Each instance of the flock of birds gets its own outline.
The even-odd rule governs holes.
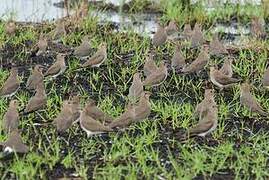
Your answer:
[[[151,93],[143,90],[145,86],[151,87],[158,86],[166,80],[168,73],[166,64],[162,61],[157,65],[152,54],[149,54],[146,58],[143,70],[145,77],[143,81],[141,79],[141,73],[134,73],[132,84],[129,89],[128,100],[125,111],[121,115],[115,119],[98,108],[94,100],[89,99],[82,109],[79,96],[70,97],[68,100],[64,100],[60,112],[52,122],[55,126],[58,132],[63,132],[70,128],[74,123],[79,122],[82,129],[86,132],[88,136],[96,134],[111,132],[118,129],[122,130],[128,127],[132,124],[147,119],[151,112],[151,105],[149,100]],[[222,67],[218,70],[215,66],[210,67],[209,77],[211,82],[220,89],[224,89],[234,85],[242,80],[233,77],[232,62],[228,52],[225,47],[219,40],[217,34],[213,35],[213,39],[209,45],[205,44],[202,30],[200,24],[195,24],[193,30],[189,24],[185,24],[183,32],[181,34],[185,41],[189,43],[189,48],[199,48],[200,52],[196,59],[187,65],[179,44],[176,43],[175,52],[171,60],[171,67],[180,71],[185,74],[194,73],[198,72],[204,69],[210,60],[210,55],[217,55],[227,56]],[[18,101],[15,99],[11,99],[9,106],[3,118],[3,129],[8,135],[8,139],[1,144],[4,148],[4,152],[10,152],[25,153],[29,151],[28,146],[23,143],[21,136],[18,130],[19,122],[19,117],[45,108],[47,103],[47,96],[45,91],[44,78],[49,77],[53,79],[64,73],[67,67],[64,54],[58,54],[54,63],[43,73],[43,65],[37,65],[33,68],[32,72],[26,84],[27,89],[35,92],[24,109],[18,113]],[[194,126],[190,128],[184,136],[185,139],[194,136],[204,136],[210,133],[216,129],[218,122],[218,106],[214,99],[214,89],[206,89],[204,95],[204,99],[197,105],[194,113],[199,119],[198,123]],[[107,47],[106,43],[101,43],[96,53],[90,57],[90,53],[91,47],[89,37],[86,35],[79,46],[74,48],[73,55],[86,61],[81,64],[81,68],[89,68],[98,67],[103,64],[107,57]],[[261,107],[256,99],[251,93],[251,85],[246,82],[240,84],[241,93],[240,98],[241,104],[248,108],[253,112],[259,113],[263,116],[268,116],[268,113]],[[38,50],[36,55],[43,55],[48,50],[48,36],[55,41],[66,35],[64,20],[56,24],[56,28],[48,34],[41,34],[37,44]],[[20,82],[17,67],[12,67],[9,76],[0,89],[0,97],[12,98],[15,93],[20,89]],[[166,27],[158,26],[157,31],[154,35],[152,42],[154,48],[165,44],[169,36],[179,31],[175,21],[171,21]],[[252,35],[258,38],[265,34],[264,28],[261,22],[258,18],[252,18],[251,31]],[[16,24],[11,21],[6,24],[6,33],[11,36],[15,34],[16,28]],[[269,86],[269,69],[266,69],[263,81],[264,86]]]

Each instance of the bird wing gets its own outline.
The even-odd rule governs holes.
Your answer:
[[[129,126],[132,122],[134,118],[133,109],[129,110],[126,111],[115,120],[110,123],[109,126],[109,127],[113,128],[118,127],[125,127]]]
[[[89,116],[84,117],[88,119],[86,119],[82,120],[82,126],[86,129],[93,132],[105,132],[112,131],[112,129],[106,126],[105,126],[101,123],[95,120]]]
[[[50,75],[54,75],[60,72],[61,70],[61,69],[60,65],[56,62],[51,66],[50,67],[46,72],[44,75],[46,76]]]
[[[150,86],[159,84],[163,81],[165,80],[166,76],[167,75],[161,72],[156,72],[151,74],[147,77],[146,78],[143,83],[144,86]]]
[[[97,53],[94,55],[85,62],[82,66],[85,67],[98,64],[102,62],[104,60],[105,56],[101,53]]]
[[[198,124],[189,130],[190,135],[196,135],[207,132],[209,130],[213,127],[214,123],[213,121],[201,121],[199,122],[198,123]]]
[[[158,69],[157,65],[155,64],[153,60],[148,60],[145,62],[144,69],[144,74],[147,76],[154,72],[156,72]]]
[[[0,92],[0,95],[5,95],[15,91],[19,86],[20,83],[19,82],[17,78],[14,80],[15,79],[11,77],[10,76],[4,84]]]
[[[215,76],[214,77],[216,81],[223,85],[227,85],[233,83],[239,82],[240,80],[241,79],[232,78],[224,74],[223,74],[219,71],[215,71],[214,75],[215,73]]]
[[[32,97],[26,107],[25,112],[32,112],[38,110],[42,108],[46,105],[46,98],[44,97],[38,97],[34,96],[33,99]]]

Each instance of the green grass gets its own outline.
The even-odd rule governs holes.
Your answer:
[[[68,176],[75,174],[83,178],[110,179],[119,179],[125,177],[129,179],[190,179],[197,176],[212,177],[223,176],[228,173],[237,179],[265,179],[269,177],[269,153],[268,118],[261,117],[240,106],[239,99],[239,87],[237,86],[223,92],[216,91],[216,100],[218,104],[219,116],[219,122],[217,130],[205,140],[197,138],[181,142],[178,133],[184,131],[197,122],[192,115],[195,107],[203,98],[204,81],[206,76],[198,76],[180,75],[171,71],[166,82],[154,91],[151,97],[152,114],[148,120],[131,126],[125,132],[114,132],[102,137],[97,136],[88,138],[78,125],[75,125],[62,136],[58,136],[53,126],[39,126],[34,123],[42,121],[51,122],[58,114],[63,100],[68,98],[71,93],[79,93],[81,97],[81,105],[89,98],[97,100],[99,107],[115,118],[123,112],[133,74],[138,71],[142,72],[142,68],[147,53],[150,49],[150,38],[143,38],[132,32],[122,33],[113,31],[108,24],[97,26],[98,19],[88,17],[76,31],[72,31],[62,40],[65,46],[75,46],[80,43],[80,39],[87,33],[91,36],[92,46],[96,49],[101,42],[105,41],[108,45],[108,59],[100,69],[76,70],[79,66],[80,62],[76,57],[67,58],[68,68],[64,75],[53,81],[46,81],[46,91],[48,95],[47,108],[38,114],[34,113],[20,118],[20,127],[24,141],[30,148],[30,152],[23,156],[17,156],[0,162],[0,173],[3,179],[9,179],[13,177],[20,179],[46,179],[50,177]],[[243,49],[234,54],[235,60],[233,67],[235,74],[252,83],[254,87],[253,91],[264,108],[269,109],[268,92],[261,86],[261,80],[267,64],[268,54],[266,48],[269,40],[264,41],[251,41],[251,47],[261,47],[258,51],[253,48]],[[218,21],[228,22],[233,15],[238,14],[239,23],[246,24],[255,11],[249,5],[237,8],[228,5],[224,8],[207,13],[200,5],[192,7],[195,11],[175,11],[182,6],[174,1],[159,7],[163,12],[161,19],[164,23],[171,19],[175,19],[180,26],[187,22],[197,21],[203,23],[204,27],[209,27]],[[13,63],[22,65],[30,59],[31,45],[26,45],[26,41],[31,41],[35,45],[39,33],[51,28],[51,24],[43,29],[31,27],[24,27],[19,30],[15,37],[7,37],[3,30],[4,24],[0,23],[0,44],[5,48],[1,55],[3,59],[11,58]],[[168,42],[165,46],[158,49],[157,60],[171,60],[174,48],[172,44]],[[23,109],[29,99],[32,95],[23,88],[13,98],[19,99],[20,104],[19,109]],[[8,106],[8,100],[0,98],[0,118],[1,120]],[[8,76],[8,70],[4,68],[0,70],[0,87]],[[19,73],[24,84],[29,74],[29,66]],[[184,53],[190,61],[198,55],[194,52],[184,48]],[[2,128],[2,121],[0,121],[0,141],[4,141],[7,137]],[[211,58],[210,64],[219,64],[223,63],[223,58]],[[131,57],[124,58],[125,54],[133,53]],[[136,1],[135,7],[140,5],[140,1]],[[211,39],[211,32],[206,34]],[[7,44],[11,47],[5,50]]]

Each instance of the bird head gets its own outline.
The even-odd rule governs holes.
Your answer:
[[[241,84],[240,87],[241,91],[250,91],[251,86],[250,85],[248,82],[245,82]]]

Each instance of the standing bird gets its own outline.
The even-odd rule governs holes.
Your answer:
[[[199,120],[198,124],[191,128],[188,133],[189,137],[197,136],[201,136],[203,137],[215,130],[217,126],[218,122],[218,111],[217,106],[212,106],[204,112],[204,114],[203,118]]]
[[[183,73],[193,73],[201,71],[207,64],[210,58],[209,57],[208,53],[208,49],[207,47],[202,50],[201,51],[196,59],[190,64],[184,67],[182,70]]]
[[[218,56],[223,55],[229,54],[228,53],[228,52],[224,46],[219,40],[218,35],[216,32],[213,36],[212,42],[211,40],[209,47],[210,45],[210,54]]]
[[[152,43],[155,47],[163,45],[166,41],[167,39],[167,34],[165,28],[158,24],[157,26],[157,30],[153,37],[152,42]]]
[[[265,71],[262,81],[264,87],[269,88],[269,66]]]
[[[39,38],[39,40],[37,44],[38,48],[38,53],[37,51],[36,56],[42,55],[42,54],[46,53],[48,46],[47,36],[46,38],[44,34],[41,34]]]
[[[58,41],[63,37],[66,36],[65,24],[64,21],[58,21],[56,24],[56,26],[54,30],[52,32],[52,39]]]
[[[54,64],[50,66],[48,70],[45,72],[44,76],[52,76],[52,78],[55,78],[65,72],[66,68],[67,68],[65,62],[65,55],[63,54],[59,54],[56,56],[56,60]]]
[[[86,109],[85,109],[81,112],[80,119],[80,125],[82,129],[86,132],[88,137],[92,135],[105,133],[113,131],[110,127],[104,126],[101,122],[97,121],[91,117],[92,116],[87,115]]]
[[[149,54],[146,58],[146,59],[143,70],[144,72],[144,74],[146,77],[150,75],[152,72],[156,72],[158,69],[158,68],[153,59],[153,56],[150,52]]]
[[[260,19],[257,17],[253,17],[251,21],[251,25],[250,30],[252,36],[256,38],[260,38],[264,36],[265,34],[265,32],[261,19]]]
[[[19,130],[16,130],[12,131],[9,135],[7,140],[6,141],[6,142],[1,143],[4,147],[4,152],[10,153],[14,152],[19,153],[27,153],[29,151],[29,147],[24,144],[22,140],[22,138],[18,131]]]
[[[193,30],[191,34],[191,47],[194,48],[199,46],[203,44],[204,40],[201,26],[200,25],[196,23]]]
[[[79,120],[81,108],[80,105],[80,96],[76,95],[77,96],[74,96],[71,98],[70,103],[72,107],[72,120],[73,122],[77,122]]]
[[[157,70],[154,72],[153,72],[148,76],[146,78],[143,82],[143,86],[158,86],[163,83],[166,79],[168,74],[166,65],[165,65],[163,61],[162,61],[159,66]]]
[[[16,25],[14,21],[11,20],[9,21],[5,24],[5,30],[6,34],[10,35],[10,36],[15,34],[16,30]]]
[[[86,35],[86,36],[83,37],[81,44],[77,47],[75,49],[73,54],[78,57],[83,58],[88,57],[90,54],[91,46],[89,38],[90,37]]]
[[[175,47],[175,51],[173,56],[171,60],[171,67],[175,69],[179,69],[185,66],[186,64],[184,56],[182,55],[180,45],[178,45]]]
[[[178,28],[175,21],[173,20],[171,21],[170,21],[168,25],[165,29],[166,30],[166,34],[169,36],[174,34],[178,32]]]
[[[24,114],[27,114],[41,109],[45,107],[47,102],[47,97],[45,92],[45,88],[43,83],[41,83],[37,85],[36,91],[35,95],[31,98],[26,106],[25,111],[24,109]]]
[[[87,67],[99,67],[107,58],[107,44],[105,43],[101,43],[99,46],[99,47],[98,51],[83,64],[80,66],[84,68]]]
[[[258,113],[263,116],[268,116],[268,112],[265,111],[254,97],[251,93],[250,90],[250,84],[246,83],[242,83],[240,87],[240,103],[244,106],[250,109],[250,111]]]
[[[13,130],[17,130],[18,128],[19,123],[18,118],[19,120],[19,114],[17,110],[18,106],[18,104],[17,100],[11,100],[11,101],[8,108],[6,113],[5,114],[3,118],[4,122],[3,120],[3,127],[6,133],[12,132]]]
[[[224,61],[224,63],[222,67],[221,67],[219,71],[223,74],[229,76],[227,77],[232,77],[233,74],[232,65],[233,60],[230,58],[226,58]]]
[[[5,82],[0,90],[0,96],[6,97],[10,97],[14,95],[16,93],[20,86],[20,82],[18,76],[18,69],[15,67],[13,67],[10,72],[10,76],[8,78]]]
[[[94,119],[98,120],[102,122],[107,122],[109,123],[113,121],[113,118],[107,114],[102,111],[101,109],[96,106],[96,102],[94,100],[90,99],[89,99],[84,109],[87,116],[89,116],[93,118]]]
[[[235,83],[237,83],[241,81],[241,79],[238,79],[230,77],[220,72],[221,71],[214,68],[215,67],[210,67],[210,76],[209,74],[211,82],[222,90],[222,89],[230,86]]]
[[[63,132],[70,128],[72,125],[74,121],[72,120],[75,120],[71,117],[73,117],[73,111],[71,102],[67,101],[64,101],[63,104],[61,111],[55,119],[54,118],[53,125],[54,123],[58,132]]]
[[[150,115],[151,111],[151,105],[149,99],[149,98],[151,94],[150,92],[146,91],[145,93],[144,91],[140,98],[138,105],[135,105],[134,108],[134,120],[132,121],[136,122],[139,122],[145,119]]]
[[[36,89],[37,85],[41,83],[43,83],[44,76],[43,75],[42,70],[42,66],[40,65],[36,65],[33,70],[31,76],[28,78],[26,86],[27,89],[30,90]]]
[[[184,27],[184,31],[183,29],[182,35],[183,39],[189,40],[190,39],[192,34],[192,30],[190,24],[185,24]]]
[[[212,89],[206,89],[204,95],[204,99],[198,104],[197,104],[194,114],[200,118],[198,119],[202,119],[208,110],[213,106],[217,106],[217,105],[214,99],[214,90]]]
[[[128,98],[131,103],[136,103],[139,98],[140,98],[142,93],[143,93],[144,90],[143,85],[141,81],[140,75],[142,74],[138,73],[135,73],[133,77],[132,85],[130,86],[129,91]]]

